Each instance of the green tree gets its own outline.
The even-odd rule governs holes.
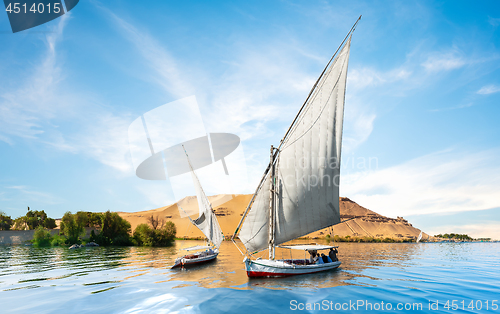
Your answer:
[[[134,231],[133,237],[136,242],[138,246],[153,246],[157,247],[170,246],[175,239],[176,231],[176,227],[173,222],[169,221],[162,227],[158,229],[154,229],[146,224],[142,224],[138,225]]]
[[[43,224],[43,228],[44,227],[48,229],[53,229],[57,227],[57,225],[54,219],[48,217],[44,220]]]
[[[174,223],[171,221],[169,221],[160,229],[155,230],[157,234],[157,246],[168,246],[172,245],[176,235],[176,227]]]
[[[40,226],[51,229],[55,228],[56,224],[54,219],[48,217],[44,210],[40,211],[32,211],[28,206],[28,210],[25,216],[19,217],[14,220],[14,229],[19,230],[33,230]]]
[[[67,239],[68,244],[72,244],[79,243],[80,241],[79,237],[84,235],[85,230],[83,225],[78,223],[77,219],[75,217],[72,213],[68,211],[64,215],[61,221],[60,227],[61,233],[65,235]]]
[[[152,229],[146,224],[139,224],[134,231],[133,236],[138,246],[151,246],[153,245],[152,240]]]
[[[84,227],[88,227],[89,223],[89,212],[78,211],[74,216],[75,216],[75,222],[80,226]]]
[[[11,218],[11,217],[6,215],[4,212],[0,211],[0,230],[10,230],[10,229],[14,222]]]
[[[33,242],[34,246],[41,247],[51,246],[52,237],[51,233],[49,231],[45,229],[41,226],[40,226],[36,228],[33,238]]]
[[[90,214],[89,216],[88,227],[98,228],[101,229],[102,227],[103,214],[99,213],[88,213]]]
[[[130,236],[131,230],[131,226],[129,222],[122,218],[116,213],[111,213],[109,210],[102,215],[101,224],[102,225],[101,232],[95,237],[98,244],[103,245],[132,245],[131,237]]]

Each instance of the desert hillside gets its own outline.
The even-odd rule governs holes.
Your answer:
[[[346,222],[307,235],[308,238],[324,237],[329,234],[341,236],[385,238],[387,237],[396,239],[415,238],[419,235],[420,230],[414,227],[400,216],[396,219],[385,217],[361,206],[346,197],[340,197],[340,208],[341,220]],[[250,200],[252,195],[230,195],[224,194],[209,197],[224,234],[227,239],[233,234]],[[178,237],[203,238],[203,234],[189,222],[188,218],[181,218],[177,203],[171,205],[146,211],[131,213],[121,212],[117,213],[131,223],[133,231],[140,223],[147,223],[147,217],[153,215],[175,223]],[[196,197],[187,197],[178,202],[183,210],[194,215],[199,211]],[[422,238],[426,239],[428,237],[425,233]]]

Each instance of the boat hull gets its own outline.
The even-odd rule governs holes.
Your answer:
[[[247,275],[251,278],[264,277],[283,277],[315,273],[335,269],[341,265],[340,261],[330,263],[305,265],[301,264],[295,264],[291,261],[273,260],[269,260],[259,259],[254,261],[249,259],[245,259],[245,263]],[[302,262],[305,260],[296,260]]]
[[[190,255],[186,255],[177,259],[175,263],[171,268],[183,267],[187,267],[201,264],[206,263],[213,261],[217,258],[218,254],[218,251],[213,254],[195,257],[190,257]]]

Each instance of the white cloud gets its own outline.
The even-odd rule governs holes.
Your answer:
[[[486,95],[495,93],[500,92],[500,86],[494,85],[488,85],[481,88],[481,89],[477,91],[477,95],[478,94]]]
[[[379,170],[352,173],[343,176],[341,188],[343,196],[349,197],[364,206],[382,214],[394,217],[396,216],[477,210],[500,207],[500,200],[497,195],[500,188],[500,179],[497,175],[500,171],[500,167],[496,161],[499,154],[498,150],[488,151],[471,154],[450,150],[417,158],[399,165]]]
[[[128,127],[132,119],[125,116],[118,116],[107,112],[103,112],[95,117],[94,123],[86,125],[84,130],[72,138],[78,151],[89,156],[103,164],[111,167],[123,173],[133,174],[131,161],[125,158],[126,154],[129,152],[127,134]]]
[[[434,53],[429,56],[426,61],[421,64],[428,72],[434,72],[447,71],[460,68],[466,65],[466,61],[461,54],[456,48],[452,50],[447,52]]]
[[[469,103],[465,104],[456,106],[449,107],[437,109],[435,109],[430,110],[428,111],[435,112],[447,111],[452,110],[459,109],[471,107],[477,104],[474,103]]]
[[[360,111],[357,106],[353,106],[353,108],[346,110],[346,115],[344,125],[344,134],[342,142],[342,151],[346,153],[353,151],[357,147],[366,141],[369,137],[373,130],[374,122],[376,118],[376,114],[371,114],[364,112]]]
[[[355,68],[349,71],[348,77],[348,81],[349,87],[355,90],[359,90],[363,89],[367,87],[371,87],[380,85],[388,83],[392,83],[408,79],[412,73],[412,71],[402,66],[385,72],[376,70],[376,69],[368,67],[359,68]]]
[[[128,150],[126,131],[131,119],[125,115],[117,116],[107,111],[93,99],[88,96],[73,92],[65,83],[66,79],[64,72],[64,56],[58,52],[58,44],[62,39],[63,31],[70,15],[63,15],[55,27],[54,31],[48,34],[45,39],[46,47],[45,55],[39,66],[34,69],[33,74],[18,84],[19,88],[9,91],[4,91],[0,96],[0,140],[12,145],[16,138],[22,138],[42,144],[63,152],[86,155],[104,164],[125,173],[131,171],[130,163],[125,160],[124,156]],[[59,128],[57,124],[63,124],[69,121],[72,123],[76,131],[67,132],[65,128]]]

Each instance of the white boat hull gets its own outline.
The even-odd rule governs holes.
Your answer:
[[[296,261],[288,260],[285,261],[281,260],[266,260],[262,259],[252,260],[246,258],[244,260],[248,277],[281,277],[314,273],[338,268],[342,263],[339,261],[321,264],[304,264],[304,260],[294,260]],[[303,264],[298,264],[300,262]]]
[[[197,254],[191,254],[183,256],[177,259],[176,259],[175,263],[172,267],[172,268],[181,267],[191,266],[200,264],[210,262],[216,259],[219,253],[215,252],[212,254],[201,255]]]

